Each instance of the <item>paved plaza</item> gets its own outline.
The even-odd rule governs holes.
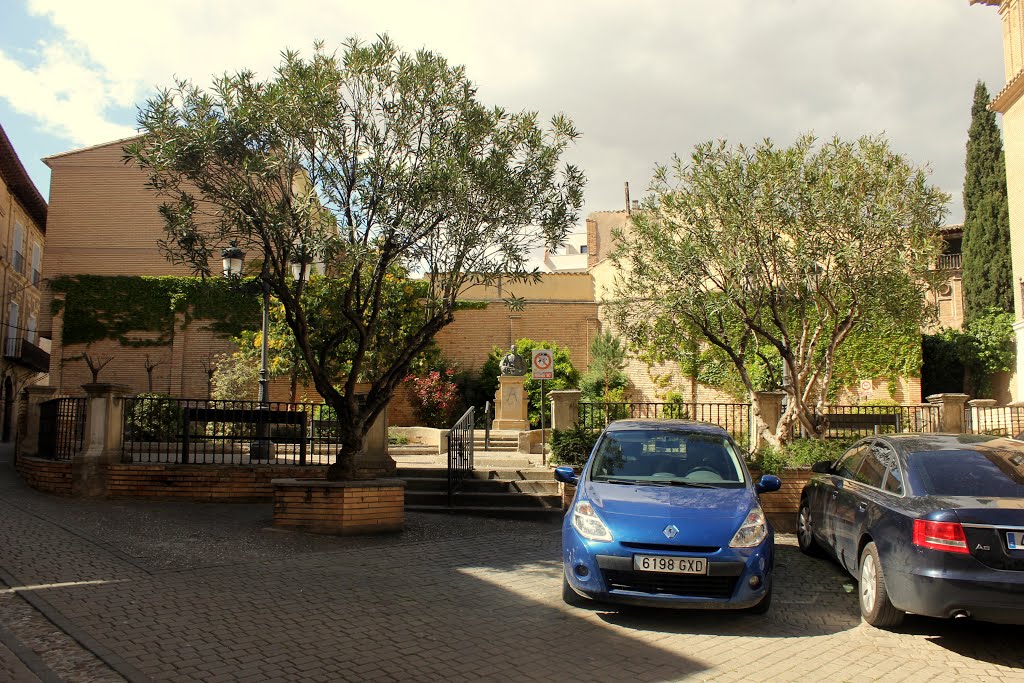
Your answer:
[[[912,618],[895,634],[861,624],[852,583],[833,563],[802,557],[791,538],[781,537],[774,604],[768,616],[632,609],[617,611],[571,609],[560,601],[559,524],[554,520],[538,522],[410,514],[405,533],[382,538],[342,539],[271,530],[271,506],[75,500],[57,498],[29,490],[15,475],[8,456],[0,465],[0,613],[0,681],[472,681],[662,681],[685,680],[744,681],[1024,681],[1024,628]]]

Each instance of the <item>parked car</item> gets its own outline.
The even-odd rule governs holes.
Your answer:
[[[578,487],[563,526],[563,600],[574,606],[593,601],[644,606],[768,610],[771,601],[774,541],[773,530],[759,504],[758,493],[778,490],[782,482],[769,474],[754,485],[739,449],[726,431],[714,425],[678,420],[635,420],[613,422],[603,431],[579,477],[570,466],[555,469],[555,479]]]
[[[810,555],[823,548],[857,579],[861,613],[867,623],[880,627],[898,626],[906,612],[935,617],[969,617],[1001,623],[1024,624],[1024,444],[1011,439],[979,435],[906,434],[865,438],[854,444],[837,462],[818,462],[812,468],[815,473],[803,490],[797,520],[799,548]]]

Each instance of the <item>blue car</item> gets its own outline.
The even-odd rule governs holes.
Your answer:
[[[563,525],[563,598],[569,605],[585,605],[589,600],[627,605],[685,608],[744,609],[762,613],[770,607],[774,553],[774,533],[759,503],[758,494],[780,489],[780,479],[766,474],[757,484],[753,483],[740,452],[728,433],[717,426],[680,420],[632,420],[612,422],[599,437],[588,462],[578,477],[570,466],[555,469],[555,479],[578,487]]]

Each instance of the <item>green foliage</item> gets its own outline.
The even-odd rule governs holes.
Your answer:
[[[987,397],[991,391],[991,378],[994,373],[1011,371],[1014,366],[1015,353],[1014,349],[1013,314],[991,307],[980,312],[961,330],[944,328],[935,334],[925,336],[922,343],[928,362],[926,369],[929,376],[946,377],[955,377],[961,388],[976,397]],[[966,377],[970,386],[963,387],[963,381]]]
[[[258,385],[259,375],[259,359],[244,353],[236,352],[232,354],[223,354],[214,359],[211,397],[216,400],[242,400],[252,397]]]
[[[336,51],[317,43],[308,58],[290,49],[265,81],[246,68],[223,75],[206,91],[186,79],[162,89],[139,110],[140,137],[125,147],[125,159],[148,173],[148,185],[164,198],[165,237],[158,246],[173,261],[207,276],[221,249],[233,244],[261,262],[257,278],[281,304],[298,353],[315,388],[339,415],[341,450],[328,478],[354,477],[354,455],[362,448],[368,428],[436,334],[453,320],[461,298],[474,286],[532,281],[538,275],[527,263],[538,236],[550,247],[563,243],[582,205],[583,173],[561,159],[579,135],[570,119],[559,113],[545,126],[534,111],[515,112],[480,102],[465,69],[426,49],[404,54],[386,35],[369,44],[352,38]],[[422,299],[405,290],[405,272],[422,265],[426,272]],[[291,263],[312,262],[329,277],[294,280]],[[415,323],[409,309],[413,300],[420,315]]]
[[[852,441],[835,439],[802,438],[794,440],[778,448],[768,445],[763,446],[755,455],[755,466],[761,469],[763,474],[779,474],[786,468],[808,467],[819,461],[835,461],[848,449]]]
[[[405,445],[409,443],[409,438],[405,435],[397,432],[392,428],[388,428],[388,445]]]
[[[608,395],[613,388],[624,388],[629,381],[623,371],[627,362],[627,350],[623,342],[610,331],[607,330],[595,336],[590,345],[590,363],[589,368],[581,383],[585,395],[609,400]],[[594,393],[599,385],[599,391]]]
[[[453,380],[454,372],[450,370],[444,372],[433,370],[423,375],[410,375],[406,380],[411,389],[411,404],[419,424],[431,428],[444,428],[452,426],[457,417],[456,413],[459,407],[459,397],[458,388]]]
[[[570,465],[576,467],[582,467],[586,462],[600,434],[600,430],[595,430],[578,425],[566,430],[552,430],[550,439],[551,447],[551,463],[561,465]]]
[[[185,313],[185,324],[195,319],[210,320],[210,329],[227,334],[239,334],[243,328],[259,325],[259,299],[243,287],[235,286],[223,279],[164,276],[124,276],[68,275],[55,278],[49,282],[53,291],[64,295],[64,299],[54,299],[51,311],[63,313],[63,339],[65,344],[87,344],[106,339],[116,340],[127,346],[156,346],[169,344],[176,313]],[[144,339],[134,335],[147,332],[158,333],[157,339]]]
[[[607,306],[614,323],[634,347],[670,359],[683,359],[696,371],[731,366],[740,387],[748,393],[765,388],[784,387],[790,398],[780,434],[797,422],[813,431],[816,407],[834,385],[878,365],[892,372],[913,365],[916,351],[908,347],[905,333],[894,341],[899,350],[895,364],[867,346],[873,330],[916,330],[930,317],[926,294],[940,243],[935,229],[943,217],[948,196],[927,183],[926,171],[892,150],[885,138],[865,136],[851,142],[835,138],[821,143],[806,134],[783,149],[768,140],[752,147],[716,142],[699,144],[688,159],[675,158],[672,167],[657,167],[651,195],[641,210],[633,212],[612,256],[621,273]],[[865,335],[860,349],[841,362],[839,353],[857,332]],[[720,385],[728,385],[729,374],[712,371]],[[790,382],[783,387],[782,366],[788,367]]]
[[[963,281],[965,316],[969,322],[989,308],[1013,312],[1013,281],[1010,250],[1010,233],[1005,158],[995,112],[988,110],[989,94],[984,82],[978,81],[975,88],[971,111],[972,119],[968,134],[963,199],[965,214],[963,229]]]
[[[136,396],[136,400],[132,401],[125,417],[127,438],[136,441],[147,441],[170,442],[177,441],[181,433],[182,425],[182,410],[180,404],[168,395],[156,393],[141,393]]]
[[[531,362],[533,349],[547,348],[553,352],[554,380],[544,380],[544,393],[556,390],[579,388],[580,375],[571,362],[569,350],[547,341],[537,341],[524,338],[516,341],[514,345],[518,355],[522,357],[527,365]],[[508,353],[508,349],[494,347],[479,372],[479,386],[485,395],[492,397],[496,394],[499,383],[501,359]],[[524,386],[529,398],[529,420],[533,428],[540,428],[541,392],[541,381],[532,379],[527,372]],[[544,404],[547,411],[544,424],[550,425],[550,405],[546,398]]]

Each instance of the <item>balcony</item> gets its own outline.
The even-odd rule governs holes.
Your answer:
[[[49,372],[50,354],[24,339],[8,338],[4,346],[4,358],[36,372]]]
[[[938,270],[958,270],[962,269],[962,253],[950,253],[948,254],[940,254],[937,266]]]

